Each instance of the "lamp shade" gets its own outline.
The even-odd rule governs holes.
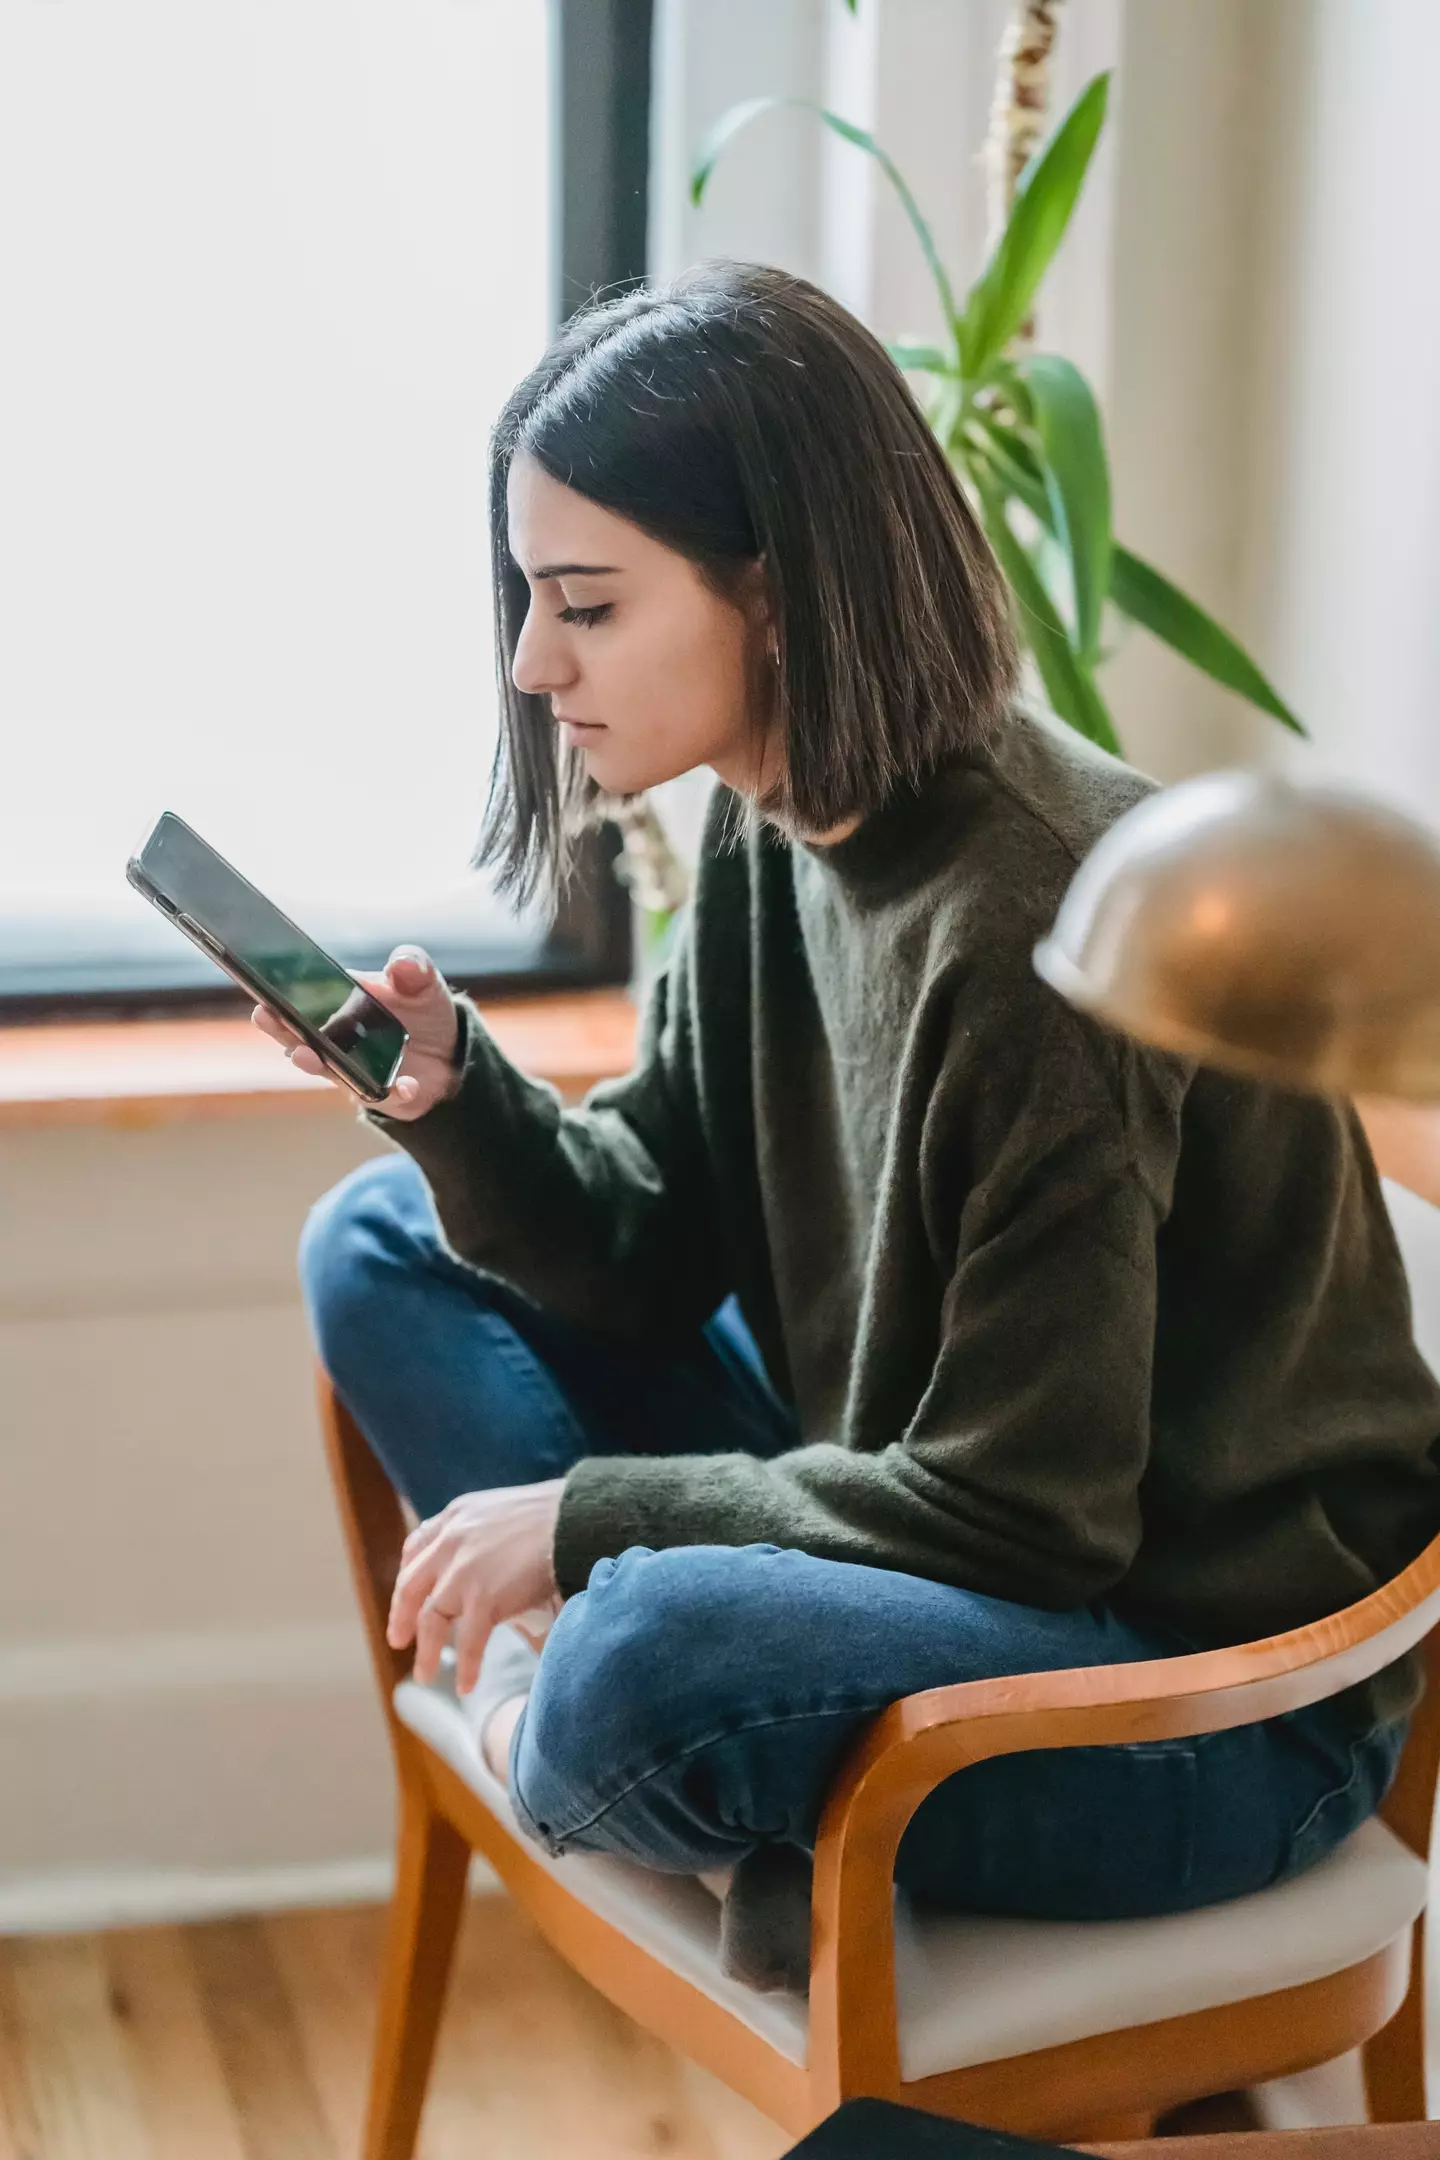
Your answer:
[[[1117,821],[1083,862],[1035,959],[1040,975],[1075,1005],[1159,1048],[1286,1086],[1326,1092],[1440,1100],[1440,844],[1415,821],[1338,786],[1291,782],[1270,775],[1232,772],[1205,776],[1149,797]]]

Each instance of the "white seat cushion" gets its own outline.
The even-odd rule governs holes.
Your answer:
[[[918,1919],[897,1900],[896,1963],[902,2075],[909,2081],[1221,2005],[1327,1977],[1381,1950],[1409,1927],[1426,1904],[1426,1866],[1375,1819],[1303,1876],[1244,1898],[1185,1914],[1137,1921],[1071,1923],[956,1915]],[[619,1860],[579,1854],[555,1860],[526,1840],[526,1850],[592,1910],[718,2002],[798,2065],[806,2060],[807,2004],[796,1995],[762,1995],[720,1974],[718,1905],[697,1880],[653,1873]],[[503,1788],[484,1764],[465,1716],[444,1682],[425,1688],[407,1680],[394,1693],[398,1717],[443,1758],[509,1830],[522,1836]]]

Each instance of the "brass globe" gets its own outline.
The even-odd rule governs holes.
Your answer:
[[[1329,1093],[1440,1100],[1440,844],[1417,822],[1343,788],[1228,771],[1189,781],[1147,799],[1115,823],[1082,864],[1034,961],[1041,976],[1072,1003],[1154,1046],[1281,1085]]]

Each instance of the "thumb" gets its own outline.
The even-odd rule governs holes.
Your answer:
[[[429,956],[418,945],[408,944],[395,948],[386,966],[386,976],[392,988],[403,996],[420,996],[438,980],[438,972]]]

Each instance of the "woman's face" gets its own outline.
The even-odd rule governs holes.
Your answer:
[[[757,687],[769,676],[762,581],[757,568],[750,609],[718,595],[691,561],[554,479],[529,457],[514,458],[508,480],[509,546],[530,587],[530,604],[511,664],[514,683],[522,693],[548,697],[555,725],[583,753],[591,779],[610,794],[636,793],[693,768],[709,766],[729,785],[753,795],[769,784],[772,754],[763,750],[772,731],[755,723]]]

